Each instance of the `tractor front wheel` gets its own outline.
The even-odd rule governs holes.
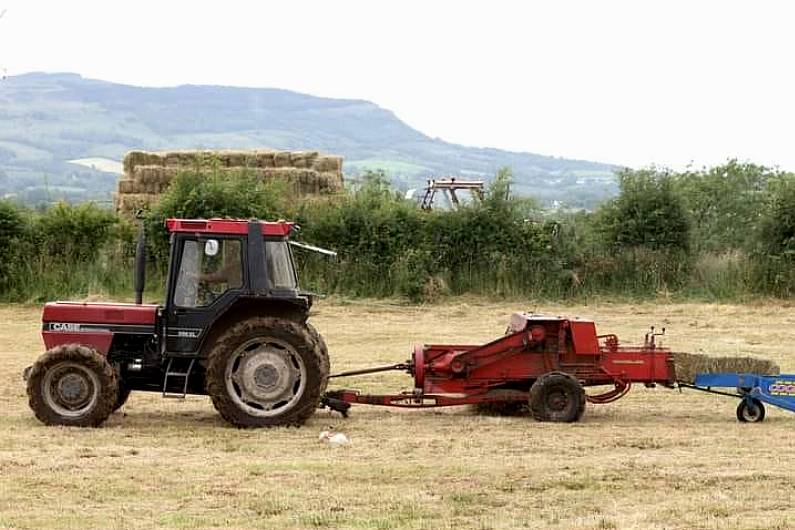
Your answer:
[[[291,320],[274,317],[255,317],[235,324],[222,334],[209,353],[205,388],[215,407],[224,419],[237,427],[264,427],[286,425],[301,425],[313,414],[318,405],[328,374],[328,364],[323,358],[322,349],[305,326]]]
[[[558,372],[550,372],[537,379],[532,386],[530,392],[530,408],[533,415],[538,421],[559,422],[574,422],[579,420],[584,413],[586,399],[585,392],[581,384],[574,378],[566,373]]]
[[[32,367],[28,376],[27,389],[29,404],[35,415],[40,421],[48,425],[58,425],[88,427],[96,427],[106,420],[112,412],[118,397],[118,384],[114,369],[104,356],[90,348],[74,344],[59,346],[50,350],[40,357]]]

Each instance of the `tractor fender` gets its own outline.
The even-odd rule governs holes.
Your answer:
[[[204,358],[216,341],[228,328],[237,322],[258,316],[275,316],[284,318],[304,324],[308,317],[308,312],[302,304],[293,299],[285,299],[250,297],[241,297],[224,311],[219,313],[211,323],[203,335],[198,350]]]

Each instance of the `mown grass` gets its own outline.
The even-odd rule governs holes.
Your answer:
[[[789,528],[794,514],[788,462],[795,458],[795,447],[789,441],[795,415],[774,409],[762,425],[741,425],[734,418],[734,399],[662,389],[635,388],[625,399],[607,406],[589,406],[581,424],[539,424],[527,418],[478,416],[466,408],[408,411],[356,406],[348,420],[321,410],[302,428],[244,431],[225,426],[205,397],[192,397],[181,403],[151,394],[133,394],[127,405],[100,429],[50,428],[38,424],[28,409],[19,372],[41,352],[39,308],[24,306],[0,307],[0,407],[0,528],[274,528],[458,529],[463,528],[682,528]],[[433,306],[406,306],[385,302],[321,302],[313,319],[330,344],[333,371],[405,360],[412,342],[484,342],[502,333],[511,310],[526,309],[595,317],[601,333],[617,332],[625,341],[640,339],[649,324],[668,327],[666,344],[676,349],[724,354],[744,353],[769,357],[794,372],[795,317],[790,306],[781,303],[740,305],[623,303],[564,306],[533,302],[496,303],[468,297]],[[347,386],[385,393],[411,386],[407,376],[397,372],[343,381]],[[343,431],[353,439],[349,447],[333,447],[317,442],[318,432],[329,427]]]

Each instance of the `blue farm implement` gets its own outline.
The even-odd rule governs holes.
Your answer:
[[[762,422],[765,417],[765,404],[775,406],[795,413],[795,374],[764,375],[741,373],[704,373],[697,375],[693,385],[680,383],[679,386],[725,396],[740,398],[736,413],[738,420],[742,422]],[[717,388],[728,388],[734,391],[715,390]]]

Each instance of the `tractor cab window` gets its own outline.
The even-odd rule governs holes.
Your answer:
[[[297,289],[297,280],[294,268],[293,262],[288,243],[284,240],[278,241],[269,241],[265,240],[265,246],[267,274],[271,287],[275,289],[288,289],[293,290]]]
[[[242,273],[242,246],[240,240],[232,239],[201,238],[196,240],[188,240],[184,242],[174,296],[175,305],[182,307],[205,307],[210,305],[220,296],[229,290],[241,287],[243,278]]]

